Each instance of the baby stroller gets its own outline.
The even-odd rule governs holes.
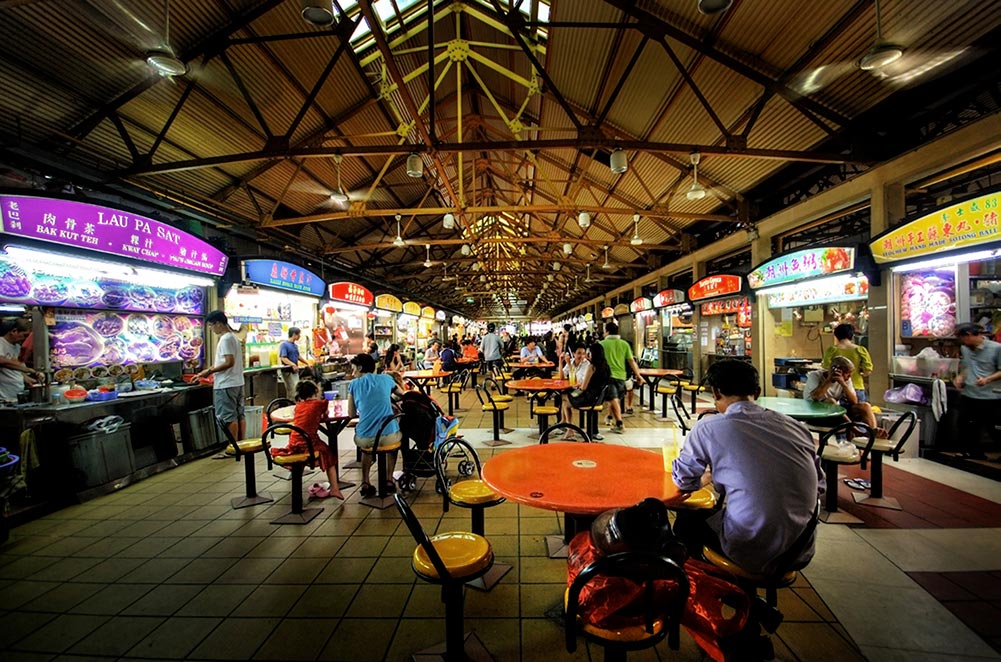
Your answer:
[[[437,439],[440,430],[445,434],[453,434],[458,425],[454,418],[446,416],[438,404],[430,397],[419,391],[409,391],[402,396],[397,406],[403,415],[399,422],[402,435],[401,450],[403,461],[403,471],[397,482],[402,491],[411,491],[415,489],[417,477],[426,478],[435,475],[434,458],[434,450],[443,439]],[[441,424],[438,419],[446,419]]]

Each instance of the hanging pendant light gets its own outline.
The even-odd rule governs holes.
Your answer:
[[[455,216],[451,213],[446,213],[443,217],[443,228],[447,230],[454,229],[455,225]]]
[[[400,225],[401,217],[398,213],[396,216],[397,228],[397,234],[393,242],[394,245],[398,247],[402,247],[406,245],[401,235],[401,227]]]
[[[621,148],[617,148],[610,154],[610,169],[613,174],[619,175],[623,174],[627,171],[628,167],[627,157],[625,152]]]
[[[430,258],[430,244],[426,244],[426,259],[423,265],[425,268],[429,268],[433,266],[433,264]]]
[[[572,245],[568,242],[563,244],[563,251],[565,255],[571,255],[573,251],[573,249]]]
[[[461,247],[460,251],[463,256],[469,256],[471,253],[471,249],[469,245],[464,243]]]
[[[412,153],[407,157],[406,164],[406,171],[408,176],[414,178],[420,178],[423,174],[423,163],[421,157],[416,153]]]
[[[585,229],[589,227],[591,223],[591,218],[589,213],[585,211],[581,211],[578,215],[578,223],[581,228]]]
[[[637,213],[633,215],[634,227],[634,233],[630,241],[630,244],[635,246],[642,245],[643,239],[639,237],[638,232],[638,222],[641,216]]]

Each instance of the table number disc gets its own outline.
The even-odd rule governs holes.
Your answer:
[[[572,462],[572,465],[578,468],[595,468],[598,464],[592,460],[576,460]]]

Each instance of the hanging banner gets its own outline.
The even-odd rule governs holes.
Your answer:
[[[415,302],[410,301],[403,303],[403,313],[405,314],[412,315],[418,317],[421,315],[421,305]]]
[[[643,296],[632,301],[629,307],[630,312],[635,313],[651,310],[653,306],[652,300]]]
[[[362,306],[371,307],[374,301],[372,293],[366,288],[358,284],[347,282],[330,283],[328,295],[331,300],[362,305]]]
[[[602,319],[610,318],[614,316],[614,309],[610,307],[606,307],[601,310],[601,315]]]
[[[660,308],[685,302],[685,293],[679,290],[669,289],[663,290],[653,297],[653,307]]]
[[[399,313],[403,311],[403,304],[398,298],[390,294],[381,294],[375,297],[375,308],[386,311]]]
[[[869,243],[874,260],[878,263],[884,263],[918,257],[949,250],[973,247],[1001,240],[1001,233],[998,226],[998,213],[1001,202],[1001,194],[995,192],[943,208],[880,234]]]
[[[818,276],[828,275],[854,269],[856,249],[852,247],[824,247],[793,252],[777,257],[762,264],[749,273],[747,277],[749,286],[754,289],[776,285]]]
[[[325,286],[321,277],[298,265],[278,260],[264,259],[251,259],[242,261],[243,277],[244,281],[278,289],[313,295],[320,298],[324,294]]]
[[[694,284],[688,289],[688,299],[692,302],[729,295],[738,294],[742,288],[742,279],[739,275],[720,274],[705,277]]]

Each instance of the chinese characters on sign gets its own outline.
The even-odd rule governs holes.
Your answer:
[[[653,307],[652,301],[648,298],[644,297],[640,297],[631,302],[630,307],[630,312],[635,313],[651,310]]]
[[[358,284],[347,282],[338,282],[329,285],[329,297],[331,300],[357,304],[369,307],[373,305],[374,298],[371,292],[366,288]]]
[[[375,297],[375,307],[382,310],[399,313],[403,310],[403,304],[398,298],[390,294],[382,294]]]
[[[741,298],[733,298],[701,304],[701,315],[727,315],[739,313],[741,311],[749,308],[749,303],[747,297]]]
[[[876,263],[882,263],[917,257],[941,251],[974,246],[1001,240],[1001,233],[998,226],[998,213],[1001,194],[992,193],[941,209],[895,228],[875,238],[869,245]]]
[[[80,202],[25,196],[3,195],[0,199],[0,232],[32,239],[49,242],[212,275],[221,275],[225,270],[228,258],[220,251],[201,239],[162,222],[126,212]]]
[[[304,293],[319,297],[323,295],[325,287],[323,281],[319,276],[300,266],[282,261],[265,259],[243,260],[244,279],[248,282],[259,284],[278,289]]]
[[[653,306],[657,308],[683,303],[685,300],[684,292],[678,290],[667,289],[663,290],[653,297]]]
[[[749,286],[754,289],[790,282],[812,277],[853,270],[854,266],[856,249],[849,247],[828,247],[798,251],[774,258],[754,269],[747,277]]]
[[[721,274],[709,276],[698,281],[689,288],[688,293],[688,299],[693,302],[717,297],[730,295],[740,293],[742,285],[742,280],[740,276],[734,275]]]

